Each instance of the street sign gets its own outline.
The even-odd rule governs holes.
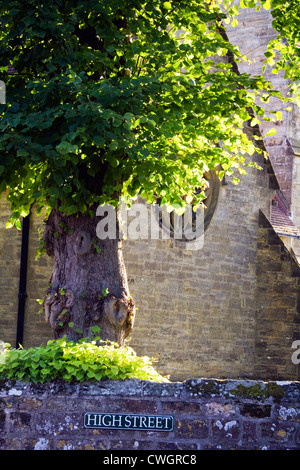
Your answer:
[[[112,429],[121,429],[151,431],[172,431],[174,426],[174,420],[173,416],[159,415],[125,414],[113,413],[98,413],[90,412],[85,414],[84,419],[84,424],[85,428]]]

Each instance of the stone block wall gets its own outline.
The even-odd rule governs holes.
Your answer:
[[[256,301],[256,352],[255,365],[256,377],[266,376],[281,380],[287,377],[295,377],[298,381],[300,378],[300,366],[292,363],[291,356],[292,351],[291,346],[294,341],[300,340],[300,267],[285,246],[281,239],[274,231],[269,221],[261,211],[259,221],[258,253],[256,266],[257,274]]]
[[[293,220],[295,224],[299,229],[300,227],[300,138],[299,141],[298,154],[294,156],[293,169],[293,179],[292,198],[293,202],[292,207],[292,214]],[[300,126],[300,118],[299,120],[299,128]]]
[[[8,342],[15,348],[16,342],[17,319],[18,311],[20,270],[22,232],[15,228],[5,229],[11,213],[8,202],[6,198],[7,194],[2,194],[0,200],[0,340]],[[49,339],[52,339],[52,333],[46,324],[43,315],[38,314],[40,307],[36,299],[44,298],[52,269],[52,260],[47,256],[43,256],[37,261],[36,255],[39,244],[39,234],[38,229],[43,225],[43,217],[33,214],[30,218],[30,227],[28,253],[27,282],[26,291],[27,295],[26,302],[23,343],[24,347],[36,345],[40,345]]]
[[[239,71],[242,73],[249,73],[254,76],[257,75],[262,75],[262,67],[266,58],[264,54],[268,43],[278,35],[272,27],[272,19],[271,10],[266,10],[262,8],[257,12],[255,8],[245,9],[240,8],[238,18],[239,25],[233,28],[229,25],[227,29],[229,40],[239,47],[241,54],[246,55],[251,61],[251,65],[244,61],[238,64]],[[276,174],[280,187],[289,203],[292,203],[293,164],[294,152],[290,142],[291,134],[289,131],[289,122],[291,118],[291,114],[284,108],[286,108],[278,98],[272,97],[268,103],[262,103],[259,99],[257,104],[263,107],[267,112],[271,110],[276,111],[281,111],[282,115],[282,120],[274,122],[261,122],[260,131],[263,136],[272,128],[276,128],[276,134],[271,136],[264,136],[264,143]],[[284,96],[287,94],[287,89],[288,81],[284,79],[284,74],[280,73],[277,75],[272,74],[272,67],[267,64],[263,74],[266,79],[271,82],[276,90],[280,90]],[[241,2],[235,0],[236,5]]]
[[[39,384],[16,382],[0,382],[0,450],[97,450],[114,452],[122,450],[139,451],[179,451],[216,450],[300,450],[300,382],[266,382],[204,379],[160,384],[152,382],[135,380],[115,381],[106,380],[95,383],[67,384],[62,382],[55,382],[48,384]],[[84,414],[89,412],[162,416],[172,416],[174,421],[173,431],[160,431],[125,429],[89,429],[84,427]]]
[[[16,229],[5,230],[6,224],[9,220],[10,212],[8,204],[4,194],[0,200],[0,340],[5,341],[11,341],[14,346],[15,344],[17,322],[18,303],[19,281],[20,257],[21,251],[21,232]]]

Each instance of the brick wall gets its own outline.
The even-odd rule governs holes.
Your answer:
[[[0,386],[0,450],[108,450],[112,452],[119,450],[143,450],[168,451],[227,450],[285,450],[300,449],[300,382],[265,382],[222,380],[211,380],[207,379],[161,384],[151,382],[134,380],[120,381],[101,381],[97,383],[67,384],[60,382],[45,384],[2,382]],[[84,414],[90,412],[173,416],[174,426],[172,431],[145,431],[114,429],[88,429],[84,427]]]

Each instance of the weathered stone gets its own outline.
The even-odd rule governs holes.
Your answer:
[[[257,444],[259,440],[259,437],[257,433],[257,428],[258,426],[257,421],[244,421],[243,424],[243,435],[242,440],[244,444],[244,445],[251,444],[252,449],[254,449]]]
[[[158,383],[150,389],[156,393],[150,396],[149,381],[106,381],[102,384],[110,394],[95,393],[95,388],[88,390],[92,383],[73,384],[77,393],[70,394],[70,384],[66,383],[66,394],[63,393],[63,383],[60,384],[59,393],[53,393],[53,388],[45,384],[34,393],[30,383],[11,384],[13,390],[17,390],[17,394],[10,394],[10,389],[1,392],[0,405],[0,450],[162,450],[241,449],[295,449],[299,448],[300,414],[297,398],[300,388],[300,382],[287,382],[281,383],[254,381],[225,381],[206,379],[204,380],[191,380],[181,383],[169,384],[168,394],[164,383]],[[172,416],[174,421],[174,429],[170,431],[121,429],[88,429],[84,427],[84,414],[88,411],[98,413],[115,413],[145,415]],[[175,390],[180,389],[180,396],[175,397],[170,394],[173,385]],[[136,386],[137,395],[132,394]],[[280,394],[280,403],[276,399]]]
[[[206,404],[205,407],[205,414],[209,416],[219,416],[221,415],[227,418],[236,414],[236,409],[234,405],[230,403],[225,403],[222,401],[221,403],[217,402],[211,402]]]
[[[215,396],[223,393],[225,389],[226,381],[214,380],[209,380],[201,379],[197,380],[192,379],[186,381],[186,390],[189,396],[190,397]]]
[[[112,394],[118,394],[122,396],[136,396],[142,394],[142,381],[135,379],[134,380],[114,381],[106,380],[102,380],[99,382],[92,383],[85,382],[81,389],[80,387],[79,396],[90,395],[104,395],[108,396]]]
[[[200,419],[188,418],[190,419],[178,419],[176,424],[175,435],[178,438],[183,438],[188,440],[197,439],[204,439],[208,437],[208,420]]]
[[[163,396],[176,397],[180,397],[181,394],[183,389],[183,384],[178,382],[167,383],[161,384],[154,382],[149,382],[151,381],[144,383],[143,390],[144,397],[145,396],[160,396],[163,392]]]
[[[244,416],[248,417],[263,418],[270,417],[271,411],[271,406],[269,405],[260,405],[248,403],[246,403],[241,406],[241,414]]]
[[[0,409],[0,433],[2,433],[4,431],[6,418],[6,414],[4,410],[2,409]]]
[[[226,448],[234,446],[238,442],[240,434],[240,429],[239,422],[234,419],[230,420],[218,419],[220,420],[213,421],[212,426],[212,432],[213,440],[220,443],[222,445],[226,444]],[[228,441],[231,443],[228,445]]]

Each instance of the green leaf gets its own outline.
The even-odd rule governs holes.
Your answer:
[[[271,136],[276,134],[276,129],[274,128],[270,129],[265,135],[267,136]]]
[[[116,141],[114,141],[110,143],[108,147],[109,147],[110,150],[117,150],[118,148],[118,142]]]
[[[76,145],[74,145],[67,141],[64,141],[55,147],[57,151],[63,154],[72,153],[77,151],[78,150],[78,146]]]
[[[255,118],[253,118],[250,123],[250,126],[254,127],[256,125],[260,125],[260,123],[261,123],[259,119]]]
[[[19,220],[16,220],[15,224],[17,229],[20,230],[22,230],[21,223],[22,222],[18,219]]]
[[[103,375],[99,372],[98,372],[94,374],[94,378],[97,380],[101,380],[103,377]]]
[[[28,151],[20,149],[20,150],[17,151],[17,156],[21,157],[25,157],[29,155]]]
[[[94,136],[94,141],[95,145],[102,147],[104,145],[105,141],[103,137],[99,136],[95,135],[97,136]]]
[[[101,330],[101,328],[100,327],[96,325],[97,326],[93,326],[91,329],[91,330],[93,333],[97,333],[98,331],[98,334]]]
[[[267,10],[269,10],[271,8],[271,4],[270,0],[265,0],[263,3],[263,8]]]
[[[94,242],[94,247],[97,252],[97,253],[101,253],[102,250],[101,249],[96,242],[95,244]]]

